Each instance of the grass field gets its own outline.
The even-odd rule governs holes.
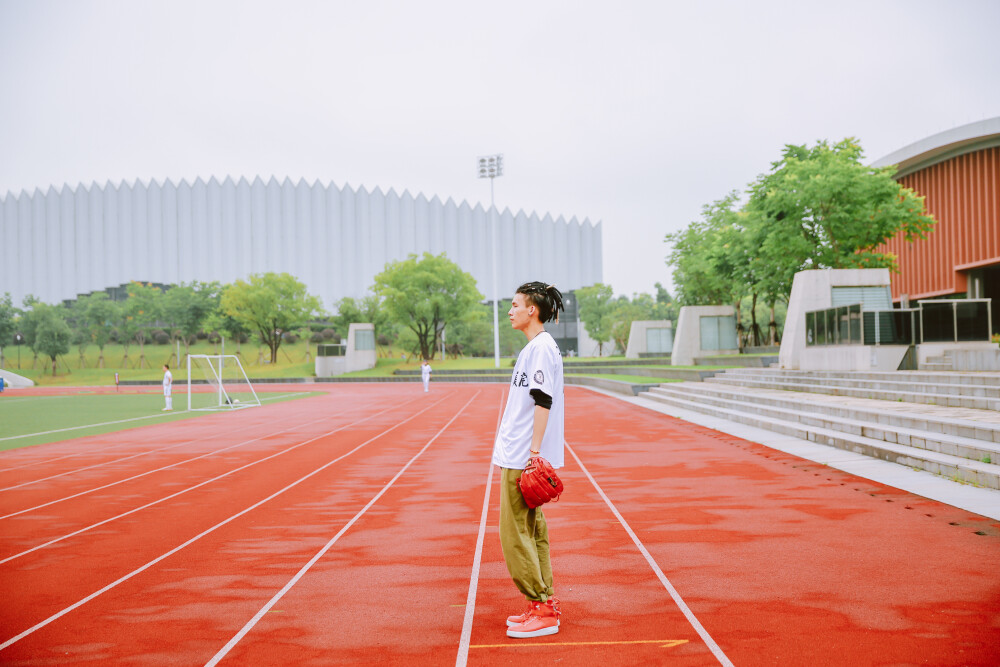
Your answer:
[[[200,417],[210,412],[186,412],[186,400],[183,394],[175,395],[176,412],[162,412],[163,398],[160,393],[126,394],[74,394],[53,396],[11,396],[0,399],[0,451],[93,435],[104,434],[136,427]],[[282,392],[274,395],[264,394],[260,396],[262,403],[273,403],[314,395],[318,392]]]

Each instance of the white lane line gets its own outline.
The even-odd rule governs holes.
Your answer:
[[[101,452],[131,444],[128,442],[124,442],[97,449],[88,450],[84,452],[76,452],[53,458],[37,460],[23,465],[4,468],[0,468],[1,473],[32,467],[38,465],[56,462],[68,458],[78,457]],[[84,425],[53,431],[0,438],[0,440],[23,438],[30,437],[34,435],[41,435],[63,431],[88,428],[121,422],[107,422],[103,424],[92,424]],[[299,392],[284,394],[272,397],[270,396],[261,399],[262,402],[292,396]],[[22,453],[28,448],[18,448],[2,453]],[[146,419],[156,417],[167,417],[161,414],[135,418],[133,419]],[[51,443],[43,443],[46,444],[58,444],[66,441],[58,441]],[[122,431],[113,431],[109,433],[118,433]],[[232,414],[230,413],[218,413],[221,414]],[[176,421],[187,421],[185,420],[173,420]],[[94,434],[97,435],[106,435],[104,434]],[[162,423],[171,423],[166,421]]]
[[[403,467],[345,526],[297,572],[280,591],[273,596],[243,627],[235,636],[206,663],[206,667],[212,667],[224,658],[228,653],[259,621],[301,578],[320,558],[328,552],[344,533],[348,531],[372,505],[382,497],[388,490],[430,446],[462,413],[481,391],[475,393],[467,402]]]
[[[45,477],[27,481],[8,487],[0,488],[0,493],[24,487],[65,476],[74,474],[152,454],[167,451],[176,448],[219,437],[216,432],[211,435],[193,440],[186,440],[176,444],[160,448],[145,451],[116,459],[112,459],[87,466],[73,469]],[[228,431],[232,433],[259,427],[259,425],[252,425]],[[80,456],[79,452],[69,456]]]
[[[469,649],[471,641],[471,634],[474,616],[477,591],[489,506],[494,468],[492,461],[492,450],[483,503],[475,553],[471,575],[459,648],[456,660],[456,667],[466,667]],[[506,388],[501,394],[500,406],[493,440],[494,444],[503,412],[504,400],[506,393]]]
[[[304,423],[298,422],[287,428],[261,435],[257,437],[194,457],[167,465],[71,495],[5,515],[0,516],[0,520],[6,519],[41,509],[58,503],[76,498],[132,481],[155,473],[164,471],[181,465],[209,457],[253,443],[268,437],[278,435],[324,421],[342,413],[338,413]],[[200,441],[201,439],[171,446],[163,449],[170,449]],[[134,457],[126,457],[116,461],[122,461]],[[254,425],[254,428],[259,429],[259,425]],[[155,452],[164,450],[151,450]],[[52,477],[58,477],[63,475],[56,475]]]
[[[566,443],[567,448],[582,470],[624,528],[660,581],[689,622],[711,651],[722,666],[733,667],[732,663],[698,620],[669,580],[664,574],[654,559],[609,498],[601,488],[570,445]]]
[[[331,435],[391,410],[397,409],[398,406],[393,406],[377,413],[299,443],[276,453],[228,471],[222,474],[141,506],[72,532],[8,557],[0,560],[1,565],[62,541],[76,536],[171,499],[219,480],[256,465],[285,454],[320,439]],[[418,412],[415,416],[429,409],[444,399],[442,399]]]
[[[129,477],[118,481],[6,515],[0,516],[0,520],[9,518],[46,507],[67,500],[75,498],[143,477],[150,474],[168,469],[246,445],[269,436],[288,432],[299,426],[306,426],[338,416],[343,413],[337,413],[304,423],[298,423],[293,427],[274,432],[227,447],[209,452],[195,457]],[[1,492],[22,487],[74,473],[83,471],[123,461],[153,453],[161,452],[210,439],[217,438],[219,434],[212,434],[203,438],[185,441],[178,444],[104,462],[20,484],[15,486],[0,489]],[[242,428],[229,430],[229,434],[243,430],[261,428],[260,424],[253,424]],[[412,399],[397,407],[405,406],[417,399]]]
[[[445,400],[446,396],[357,446],[344,454],[332,460],[267,497],[222,521],[162,555],[152,560],[75,603],[0,644],[1,651],[99,596],[125,582],[204,537],[286,492],[371,443],[415,418]]]

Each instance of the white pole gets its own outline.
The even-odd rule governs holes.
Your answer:
[[[188,403],[188,411],[192,410],[191,409],[191,361],[190,356],[187,359],[187,367]]]
[[[494,337],[494,352],[495,368],[500,369],[498,314],[498,294],[499,288],[497,274],[497,251],[498,239],[497,222],[494,201],[494,178],[490,177],[491,193],[491,211],[492,233],[492,269],[493,291],[493,315]]]

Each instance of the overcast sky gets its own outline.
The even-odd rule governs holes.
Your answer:
[[[489,183],[474,178],[476,156],[504,152],[507,173],[495,182],[497,207],[603,222],[604,278],[618,293],[651,292],[656,281],[670,283],[663,237],[697,218],[703,205],[745,185],[777,159],[784,144],[858,136],[870,161],[942,130],[1000,115],[1000,3],[994,0],[786,2],[544,2],[372,2],[48,1],[0,0],[0,194],[67,183],[253,176],[316,180],[489,203]]]

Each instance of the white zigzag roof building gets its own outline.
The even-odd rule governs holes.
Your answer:
[[[0,294],[10,292],[17,305],[29,293],[50,304],[135,280],[168,284],[196,280],[228,283],[257,272],[286,272],[295,275],[330,308],[340,297],[363,297],[387,262],[426,252],[446,255],[474,277],[486,298],[492,298],[490,213],[480,205],[382,190],[271,179],[266,183],[258,177],[253,182],[232,180],[141,182],[41,189],[0,198]],[[498,213],[498,277],[500,297],[510,297],[518,285],[527,280],[544,280],[568,291],[602,281],[601,223],[504,210]]]

